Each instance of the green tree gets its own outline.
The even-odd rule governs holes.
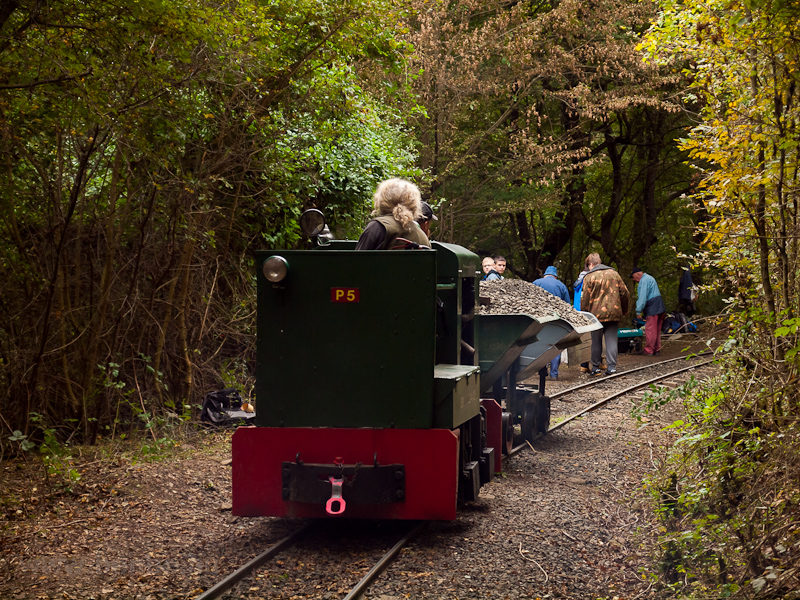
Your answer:
[[[11,427],[27,433],[32,410],[51,422],[79,422],[79,438],[91,441],[140,415],[158,415],[166,405],[194,404],[205,390],[220,385],[220,371],[239,371],[244,382],[254,339],[252,251],[256,246],[289,247],[299,243],[297,219],[303,208],[315,205],[328,211],[336,227],[368,212],[371,191],[387,174],[414,176],[413,155],[396,106],[403,90],[377,98],[368,92],[361,72],[401,69],[410,48],[395,38],[389,3],[360,0],[299,2],[244,0],[218,4],[200,1],[126,0],[106,4],[61,0],[5,2],[0,13],[0,105],[2,179],[0,185],[0,272],[5,282],[0,297],[1,411]]]
[[[709,216],[702,226],[703,244],[696,262],[718,268],[728,295],[730,336],[724,348],[732,354],[722,365],[722,375],[689,398],[686,421],[676,424],[684,433],[671,454],[672,481],[669,506],[660,504],[667,528],[663,541],[676,587],[681,593],[746,597],[780,597],[797,588],[797,508],[800,495],[797,454],[800,437],[798,426],[798,322],[797,315],[798,185],[797,96],[800,50],[797,6],[786,2],[722,2],[707,0],[689,5],[665,0],[644,46],[652,59],[675,71],[682,70],[691,84],[685,95],[701,104],[700,120],[682,143],[701,177],[701,188],[692,199]],[[663,486],[664,476],[653,485]]]
[[[431,198],[443,207],[439,235],[486,253],[499,250],[512,257],[512,268],[519,275],[530,279],[558,258],[576,274],[588,250],[598,249],[625,267],[646,254],[661,232],[683,217],[675,200],[689,189],[690,177],[673,142],[686,121],[679,104],[670,99],[677,79],[660,68],[645,64],[635,47],[654,10],[654,4],[613,0],[590,4],[569,1],[548,3],[521,2],[501,3],[476,0],[471,2],[426,4],[412,15],[410,39],[415,44],[423,74],[416,82],[426,111],[416,122],[422,144],[422,165],[431,171]]]

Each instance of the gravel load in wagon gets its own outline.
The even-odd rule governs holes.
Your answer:
[[[591,331],[602,327],[593,315],[575,310],[571,305],[535,285],[519,280],[506,279],[492,282],[481,282],[480,289],[481,302],[479,328],[479,340],[482,392],[492,389],[513,366],[517,369],[519,380],[532,376],[548,363],[563,350],[580,344]]]
[[[592,324],[595,321],[584,313],[577,311],[571,304],[567,303],[540,287],[524,281],[515,279],[504,279],[506,280],[480,281],[481,315],[524,313],[536,317],[558,316],[577,328]],[[484,299],[488,300],[489,304],[483,304]]]

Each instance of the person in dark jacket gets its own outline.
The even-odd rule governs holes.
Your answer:
[[[679,282],[679,289],[678,293],[679,303],[679,311],[690,317],[695,313],[696,309],[695,303],[696,297],[696,289],[693,283],[691,271],[689,267],[685,267]]]
[[[585,262],[584,269],[579,274],[577,279],[573,284],[573,306],[577,311],[581,311],[581,299],[584,276],[589,272],[589,268]],[[590,370],[588,361],[580,363],[580,368],[581,372],[588,373]]]
[[[557,270],[555,266],[548,266],[543,277],[533,281],[534,285],[538,286],[569,304],[570,300],[568,289],[557,277]],[[561,360],[561,355],[560,353],[550,361],[550,377],[554,380],[558,380],[558,373]]]
[[[421,196],[417,186],[405,180],[395,178],[381,182],[374,195],[374,205],[373,218],[362,233],[356,245],[356,250],[392,249],[398,242],[399,237],[410,242],[410,247],[430,246],[429,240],[418,224],[417,219],[422,215]],[[409,245],[402,241],[402,245]]]
[[[573,307],[580,312],[581,308],[581,297],[583,284],[583,280],[585,276],[590,270],[587,268],[580,272],[577,279],[573,284]]]
[[[637,293],[636,314],[645,319],[645,346],[641,354],[652,356],[659,354],[661,347],[661,333],[666,311],[666,307],[655,279],[642,271],[639,267],[634,267],[631,273],[633,279],[637,284]]]

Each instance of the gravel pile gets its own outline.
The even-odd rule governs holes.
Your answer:
[[[485,315],[522,313],[529,314],[537,318],[555,315],[565,320],[576,328],[591,324],[591,321],[579,312],[571,305],[536,285],[516,279],[488,281],[480,281],[480,295],[482,299],[480,313]],[[484,298],[488,298],[490,304],[483,304]]]

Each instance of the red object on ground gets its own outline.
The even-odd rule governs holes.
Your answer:
[[[386,504],[362,505],[349,502],[341,517],[350,518],[435,520],[455,520],[456,514],[459,446],[457,433],[446,429],[376,429],[239,427],[234,434],[232,450],[232,480],[233,514],[241,516],[271,516],[305,518],[335,518],[327,513],[325,505],[284,500],[282,493],[282,462],[296,462],[298,454],[303,463],[333,465],[337,459],[347,464],[373,465],[375,456],[381,465],[401,464],[405,466],[405,501]]]

